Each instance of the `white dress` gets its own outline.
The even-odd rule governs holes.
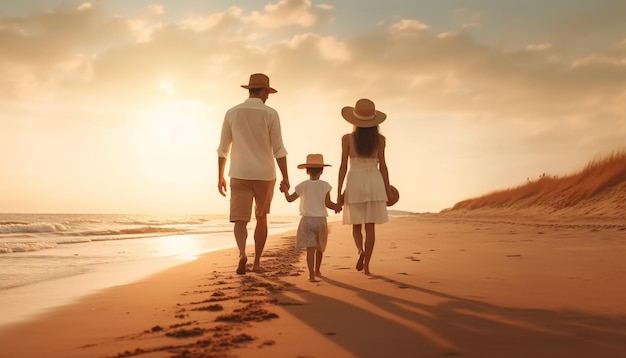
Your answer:
[[[377,157],[367,158],[357,157],[354,143],[353,134],[350,141],[349,168],[347,175],[344,195],[343,224],[347,224],[351,225],[369,223],[380,224],[388,221],[387,206],[387,196],[383,178],[378,166],[379,162]]]

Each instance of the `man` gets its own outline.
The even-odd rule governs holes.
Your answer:
[[[234,223],[234,234],[239,251],[239,261],[236,274],[246,274],[246,257],[247,225],[251,218],[253,200],[255,204],[256,227],[254,232],[255,252],[253,271],[261,271],[260,260],[266,242],[268,231],[267,216],[269,212],[276,180],[275,158],[282,175],[282,183],[289,189],[289,183],[286,158],[287,152],[283,144],[278,112],[265,104],[269,94],[278,92],[269,85],[269,78],[265,74],[257,73],[250,76],[248,85],[240,86],[249,90],[249,98],[226,112],[222,127],[220,143],[218,149],[218,191],[226,197],[226,182],[224,172],[228,155],[230,150],[231,163],[229,172],[231,192],[230,205],[230,221]]]

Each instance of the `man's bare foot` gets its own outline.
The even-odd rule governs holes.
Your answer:
[[[322,273],[320,271],[316,271],[315,274],[316,277],[323,277]]]
[[[261,272],[265,271],[261,268],[260,262],[260,259],[255,257],[255,259],[253,265],[252,271],[255,272]]]

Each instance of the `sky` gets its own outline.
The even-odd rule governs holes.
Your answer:
[[[581,170],[588,162],[626,147],[626,2],[620,0],[570,1],[464,0],[360,1],[267,0],[263,1],[24,0],[0,3],[0,213],[227,213],[229,203],[217,191],[217,145],[225,110],[245,100],[248,92],[240,87],[253,72],[267,73],[276,92],[266,102],[279,112],[292,186],[308,178],[297,166],[311,153],[321,153],[330,165],[321,177],[332,185],[335,198],[342,135],[353,131],[339,112],[362,98],[370,98],[388,118],[378,127],[387,140],[386,155],[391,183],[400,191],[400,200],[392,209],[416,212],[438,212],[466,199],[521,185],[544,174],[562,176]],[[298,215],[298,203],[288,203],[276,189],[271,214]]]

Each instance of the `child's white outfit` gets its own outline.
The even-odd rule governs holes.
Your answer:
[[[378,167],[379,162],[377,157],[357,157],[356,146],[354,139],[354,134],[351,134],[349,150],[349,170],[346,177],[346,184],[344,194],[343,224],[355,225],[367,223],[381,224],[388,221],[388,216],[386,203],[388,198],[387,197],[384,181]]]
[[[316,247],[321,252],[325,251],[328,234],[327,217],[328,215],[325,203],[326,195],[330,192],[332,188],[330,184],[322,180],[307,180],[302,182],[295,187],[295,191],[298,195],[300,199],[300,215],[302,216],[298,227],[296,238],[296,248]]]

